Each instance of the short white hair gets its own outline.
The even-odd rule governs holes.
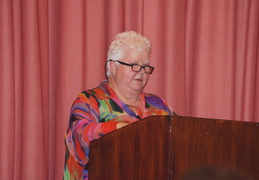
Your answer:
[[[107,60],[120,60],[123,58],[125,50],[127,49],[134,48],[138,49],[140,51],[144,51],[148,52],[148,56],[150,57],[151,51],[151,43],[149,39],[137,32],[133,31],[125,31],[127,32],[120,33],[116,36],[115,37],[111,43],[111,44],[108,50],[107,56]],[[107,66],[106,75],[108,76],[112,75],[111,74],[109,66],[109,62],[107,62]]]

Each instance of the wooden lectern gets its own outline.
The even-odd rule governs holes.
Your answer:
[[[166,116],[153,116],[144,119],[108,134],[97,140],[92,141],[90,147],[89,176],[89,180],[178,180],[180,177],[191,169],[204,165],[219,165],[234,168],[248,174],[254,178],[259,180],[259,123],[224,120],[209,119],[177,116],[172,117]]]

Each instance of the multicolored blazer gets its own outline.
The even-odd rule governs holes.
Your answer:
[[[67,131],[65,135],[66,150],[66,154],[64,172],[64,179],[78,179],[88,180],[88,170],[87,165],[89,158],[89,145],[92,140],[97,139],[106,134],[117,129],[115,125],[119,122],[124,122],[133,123],[145,117],[156,115],[171,115],[171,111],[170,108],[164,100],[155,95],[142,92],[140,95],[141,101],[141,108],[135,108],[124,103],[107,84],[103,81],[99,86],[93,89],[85,91],[79,94],[72,106],[71,110],[69,123]]]

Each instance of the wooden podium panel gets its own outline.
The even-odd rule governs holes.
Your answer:
[[[110,133],[97,140],[92,141],[90,147],[89,176],[89,180],[133,180],[137,179],[142,180],[176,180],[192,168],[204,165],[217,165],[231,167],[252,175],[255,179],[259,179],[259,124],[257,123],[197,118],[176,116],[172,118],[168,116],[152,116]]]
[[[172,165],[170,169],[173,179],[179,179],[184,173],[192,168],[198,167],[204,165],[210,165],[227,167],[232,168],[254,177],[255,179],[259,179],[259,123],[245,122],[225,120],[205,119],[200,118],[176,117],[172,119],[173,128],[172,133],[172,142],[173,146],[171,151],[172,155],[171,161]]]
[[[91,142],[90,148],[89,175],[89,180],[117,180],[121,179],[126,180],[140,179],[144,180],[159,179],[168,179],[169,157],[170,128],[171,121],[169,117],[162,117],[150,117],[149,119],[141,120],[136,123],[132,124],[108,134],[97,140]]]

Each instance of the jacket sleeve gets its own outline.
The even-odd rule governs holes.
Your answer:
[[[76,99],[73,104],[71,109],[69,123],[65,138],[66,145],[70,153],[81,166],[85,166],[88,161],[89,157],[89,149],[90,141],[97,139],[106,134],[112,131],[116,130],[116,124],[119,123],[114,120],[108,120],[110,121],[100,123],[99,114],[98,102],[94,96],[89,94],[81,93]]]

